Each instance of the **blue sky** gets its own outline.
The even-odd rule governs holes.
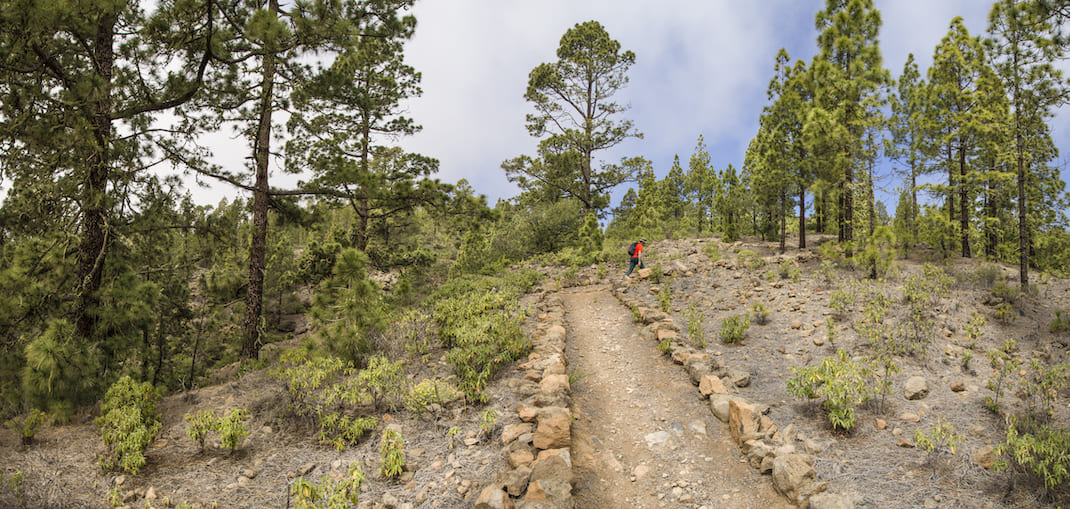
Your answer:
[[[703,135],[716,169],[742,165],[745,148],[755,132],[778,49],[786,48],[793,59],[809,60],[816,52],[815,13],[824,8],[825,0],[538,0],[420,0],[414,10],[418,23],[416,34],[406,47],[406,61],[423,74],[423,95],[407,103],[408,112],[424,129],[420,134],[398,141],[404,148],[440,159],[438,178],[449,183],[464,178],[493,205],[497,199],[514,197],[519,191],[505,179],[501,161],[523,154],[534,155],[537,142],[524,128],[524,116],[534,110],[523,98],[529,71],[542,62],[552,62],[562,33],[577,23],[597,19],[615,39],[637,56],[628,87],[615,99],[632,107],[625,114],[645,136],[643,140],[630,140],[595,157],[616,162],[623,156],[641,155],[653,162],[657,176],[664,176],[678,153],[685,168],[699,135]],[[974,0],[876,0],[884,22],[879,36],[885,67],[897,77],[909,53],[913,53],[924,73],[953,16],[962,16],[973,36],[985,32],[990,2]],[[1053,122],[1056,139],[1064,152],[1070,141],[1070,121],[1064,113]],[[882,183],[892,193],[899,182],[889,179]],[[614,206],[628,186],[621,186],[614,194]]]

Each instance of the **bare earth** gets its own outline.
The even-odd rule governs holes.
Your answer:
[[[579,508],[617,508],[700,507],[734,509],[792,507],[754,470],[739,461],[739,452],[724,426],[713,415],[682,369],[657,352],[656,343],[641,337],[629,311],[616,300],[604,284],[563,292],[569,334],[568,353],[570,368],[581,379],[573,385],[573,449],[574,472],[579,478],[573,493]]]

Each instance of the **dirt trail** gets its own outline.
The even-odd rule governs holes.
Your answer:
[[[597,285],[563,292],[568,332],[568,359],[573,375],[581,378],[572,385],[574,421],[572,429],[574,471],[579,479],[573,492],[578,508],[754,508],[771,509],[792,507],[772,489],[770,481],[740,462],[740,454],[725,426],[714,417],[683,370],[659,353],[654,342],[642,337],[638,326],[632,322],[631,313],[612,296],[607,285]]]

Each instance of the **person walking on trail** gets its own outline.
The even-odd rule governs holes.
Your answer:
[[[642,238],[638,241],[633,243],[629,248],[629,253],[630,257],[629,266],[624,276],[625,277],[629,276],[637,265],[642,269],[646,268],[643,262],[643,249],[646,242],[646,238]]]

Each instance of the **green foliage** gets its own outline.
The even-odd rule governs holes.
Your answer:
[[[317,333],[322,340],[328,351],[359,366],[372,351],[369,335],[383,330],[386,318],[379,289],[367,278],[366,271],[369,261],[366,254],[354,248],[346,248],[339,252],[333,268],[331,277],[322,282],[314,297],[313,305],[309,315],[315,325],[319,326]]]
[[[834,262],[828,259],[821,259],[820,267],[818,271],[825,285],[831,285],[835,276],[835,266]]]
[[[737,253],[736,263],[738,266],[755,270],[759,269],[765,266],[765,260],[755,252],[747,249],[743,249]]]
[[[711,262],[716,262],[720,260],[722,255],[719,245],[710,241],[703,246],[702,250],[709,258]]]
[[[307,358],[308,354],[294,348],[282,356],[283,365],[270,371],[271,376],[283,382],[290,397],[290,409],[298,418],[306,418],[316,423],[319,429],[317,436],[320,441],[339,450],[344,450],[346,446],[360,440],[367,431],[377,426],[378,422],[374,417],[352,416],[345,414],[340,410],[359,405],[372,404],[394,387],[389,380],[401,377],[395,373],[396,364],[380,360],[376,368],[362,379],[352,367],[334,356]],[[374,392],[376,387],[390,387],[388,391]]]
[[[485,437],[489,437],[497,427],[497,417],[498,415],[495,409],[491,407],[487,407],[480,413],[480,429]]]
[[[433,296],[434,308],[432,315],[438,327],[439,338],[443,345],[451,350],[447,353],[447,362],[451,364],[459,381],[459,387],[471,401],[485,401],[483,391],[490,378],[504,366],[526,354],[530,348],[530,340],[522,331],[521,324],[525,314],[517,305],[517,298],[521,290],[520,285],[499,278],[481,278],[478,283],[466,278],[444,285],[454,291],[439,298]],[[497,283],[502,286],[487,286]]]
[[[994,316],[997,321],[1004,325],[1009,325],[1015,321],[1018,313],[1010,303],[1005,302],[996,307],[994,314]]]
[[[1021,359],[1014,353],[1017,347],[1015,339],[1008,339],[1001,348],[988,350],[987,355],[994,373],[986,382],[986,388],[995,394],[991,396],[986,396],[984,402],[988,409],[996,413],[1000,412],[999,400],[1004,394],[1003,390],[1008,381],[1008,377],[1016,373],[1021,363]]]
[[[783,259],[778,265],[778,274],[781,279],[788,279],[794,282],[798,282],[801,277],[801,271],[797,262],[793,259]]]
[[[445,405],[457,400],[464,395],[446,381],[436,378],[434,379],[425,379],[420,382],[411,388],[406,399],[406,407],[415,414],[419,415],[426,411],[430,405]]]
[[[904,342],[907,351],[924,357],[927,347],[933,340],[935,336],[935,308],[938,301],[950,295],[950,289],[953,279],[937,266],[930,264],[925,264],[921,273],[907,277],[903,288],[904,298],[908,305],[907,318],[901,325],[899,334]]]
[[[760,302],[756,302],[751,306],[751,310],[754,322],[759,325],[764,325],[768,322],[769,310]]]
[[[1002,470],[1010,467],[1027,471],[1042,481],[1048,490],[1053,490],[1070,482],[1070,457],[1067,453],[1070,449],[1070,430],[1040,423],[1031,418],[1019,419],[1014,416],[1009,416],[1006,428],[1006,440],[996,448],[996,453],[1003,458],[997,464],[997,469]]]
[[[325,402],[329,407],[339,401],[355,405],[365,405],[370,404],[376,410],[380,410],[384,405],[391,410],[400,405],[404,395],[402,361],[392,362],[382,356],[375,356],[370,359],[367,367],[358,371],[355,377],[348,377],[340,383],[329,386],[324,392]]]
[[[856,295],[849,289],[841,289],[830,292],[830,306],[834,312],[834,317],[838,320],[842,320],[851,310],[856,300]]]
[[[460,432],[460,428],[457,426],[451,426],[447,432],[447,436],[449,440],[448,448],[452,449],[456,447],[457,437]]]
[[[980,337],[982,330],[986,323],[984,315],[978,312],[974,311],[971,315],[970,321],[964,325],[964,329],[969,339],[974,340]]]
[[[868,383],[872,375],[872,368],[867,362],[856,362],[849,358],[845,350],[839,348],[835,357],[824,358],[819,364],[806,367],[793,367],[787,385],[788,392],[798,398],[813,400],[824,398],[823,408],[828,412],[828,420],[836,430],[850,431],[856,423],[855,409],[872,398],[872,389]]]
[[[14,495],[17,502],[21,505],[25,505],[25,496],[23,482],[24,473],[20,470],[16,470],[12,475],[9,483],[11,491]]]
[[[388,427],[384,432],[381,439],[380,446],[381,459],[380,474],[389,478],[396,478],[400,476],[405,464],[402,433]]]
[[[633,303],[630,307],[631,314],[633,323],[642,323],[642,316],[640,310],[638,306]]]
[[[685,314],[687,322],[688,335],[692,343],[699,348],[705,348],[706,344],[706,340],[704,336],[703,327],[705,319],[704,315],[698,307],[696,302],[691,302]]]
[[[860,261],[856,264],[865,269],[868,278],[873,279],[885,278],[892,266],[896,256],[895,243],[891,230],[887,227],[878,227],[874,234],[866,238],[859,251],[855,256]]]
[[[750,318],[746,313],[727,317],[722,321],[721,326],[720,339],[725,343],[737,343],[742,342],[748,331]]]
[[[60,418],[70,414],[75,404],[94,392],[97,379],[96,373],[103,361],[99,348],[80,345],[75,333],[73,324],[65,320],[54,320],[48,323],[47,329],[28,342],[24,349],[25,364],[21,378],[23,395],[34,407],[45,408]]]
[[[102,430],[105,452],[100,458],[100,467],[106,471],[118,467],[135,476],[145,463],[144,451],[156,437],[162,427],[155,407],[160,395],[150,383],[136,383],[128,376],[123,376],[108,389],[101,407],[101,416],[94,420],[95,425]]]
[[[926,451],[935,476],[938,461],[936,457],[946,454],[954,455],[957,446],[965,441],[965,436],[956,433],[954,427],[949,423],[938,417],[937,424],[930,428],[927,432],[919,428],[915,429],[914,436],[917,446]]]
[[[217,428],[218,419],[214,411],[209,410],[199,412],[195,414],[188,413],[183,417],[189,424],[186,433],[189,438],[197,442],[201,450],[204,450],[208,433]]]
[[[289,492],[294,501],[295,509],[338,509],[358,505],[362,485],[366,478],[358,461],[350,464],[344,479],[337,480],[328,474],[322,477],[319,484],[313,484],[302,477],[297,479],[290,485]]]
[[[1064,363],[1048,366],[1035,359],[1030,359],[1030,366],[1026,376],[1020,379],[1018,396],[1027,403],[1027,410],[1030,415],[1040,414],[1049,419],[1054,417],[1056,400],[1058,396],[1070,383],[1070,363]]]
[[[217,429],[219,433],[222,447],[232,450],[236,450],[239,446],[242,439],[249,435],[248,431],[244,422],[247,417],[248,412],[244,409],[232,409],[223,417],[218,422]]]
[[[364,437],[367,432],[376,428],[379,423],[378,418],[371,416],[352,416],[343,414],[338,411],[330,411],[319,414],[319,430],[317,437],[321,443],[329,445],[339,451],[344,451],[348,445],[355,443]]]
[[[672,288],[671,281],[666,280],[658,293],[658,298],[659,306],[662,311],[667,313],[670,311],[672,304]]]
[[[658,343],[657,347],[660,353],[666,355],[670,353],[671,349],[671,338],[665,337]]]
[[[32,408],[25,416],[19,417],[15,417],[6,421],[5,426],[13,430],[19,434],[23,445],[31,445],[37,431],[37,427],[46,421],[47,414],[38,409]]]
[[[1056,309],[1054,312],[1055,316],[1049,326],[1049,331],[1054,334],[1058,334],[1070,331],[1070,317],[1067,317],[1062,310]]]

